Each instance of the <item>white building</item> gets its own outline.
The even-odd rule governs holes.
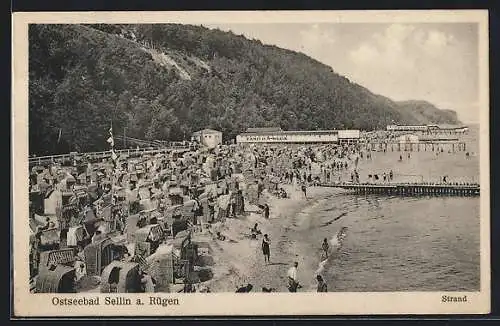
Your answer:
[[[419,138],[417,135],[411,134],[404,134],[406,135],[402,135],[397,138],[398,142],[402,144],[410,144],[417,143],[419,142]]]
[[[247,143],[283,143],[292,144],[315,143],[331,143],[354,142],[359,140],[360,136],[359,130],[331,130],[309,131],[287,131],[275,130],[275,131],[253,128],[250,132],[246,132],[236,136],[236,141],[238,144]]]
[[[214,148],[221,144],[222,144],[222,132],[216,130],[210,129],[203,129],[192,134],[191,141],[194,141],[199,143],[209,148]]]
[[[387,131],[424,131],[424,132],[428,130],[428,126],[426,125],[388,125],[386,128]]]
[[[416,132],[435,133],[446,133],[450,134],[457,133],[465,133],[468,131],[468,127],[464,126],[442,125],[429,124],[427,125],[388,125],[386,128],[387,131],[394,131],[392,132],[399,131]]]
[[[360,131],[358,130],[338,130],[338,133],[339,143],[349,143],[358,142],[360,139]]]

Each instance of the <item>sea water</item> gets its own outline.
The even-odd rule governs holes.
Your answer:
[[[341,190],[332,189],[332,193],[312,202],[307,210],[307,220],[298,231],[297,238],[309,253],[307,263],[312,274],[319,272],[325,277],[330,291],[476,291],[480,289],[480,234],[479,197],[411,197],[349,194]],[[425,181],[431,180],[438,181],[446,174],[449,182],[479,182],[479,156],[477,152],[477,133],[472,130],[467,145],[472,156],[465,158],[465,152],[448,153],[422,152],[412,152],[409,160],[403,151],[404,161],[398,163],[400,152],[374,153],[374,160],[360,163],[359,169],[361,178],[375,170],[379,172],[392,169],[396,177],[417,176]],[[331,254],[327,262],[321,263],[321,243],[325,237],[330,240]],[[335,243],[336,235],[343,226],[347,228],[345,239],[340,243]],[[310,281],[315,277],[310,275]]]

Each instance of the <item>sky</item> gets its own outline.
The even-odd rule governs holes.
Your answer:
[[[263,43],[301,52],[331,67],[338,73],[378,94],[386,96],[394,100],[427,100],[441,109],[450,109],[456,111],[460,120],[465,123],[479,121],[479,87],[478,26],[474,23],[414,23],[410,24],[354,23],[320,23],[316,24],[304,23],[258,23],[254,24],[203,24],[209,28],[216,28],[244,36],[250,39],[258,39]]]

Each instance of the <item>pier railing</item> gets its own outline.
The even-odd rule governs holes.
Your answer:
[[[414,142],[402,142],[395,140],[386,140],[368,139],[364,144],[365,148],[374,151],[399,152],[433,152],[437,150],[443,150],[454,152],[464,152],[468,149],[466,143],[462,141],[450,140],[445,141],[441,140],[421,140]]]
[[[75,153],[33,157],[29,157],[29,166],[42,165],[54,163],[60,163],[65,161],[70,160],[75,157],[87,157],[91,159],[102,159],[111,157],[111,151],[103,151],[99,152]],[[174,150],[188,150],[190,147],[182,146],[168,146],[170,147],[160,148],[151,147],[145,148],[131,149],[115,150],[115,153],[119,156],[124,154],[130,157],[142,155],[153,155],[166,153],[170,152]]]
[[[342,182],[340,183],[330,183],[322,184],[319,186],[328,187],[332,187],[344,189],[351,191],[357,194],[371,194],[394,195],[406,195],[410,196],[427,195],[439,195],[476,196],[480,196],[480,185],[476,183],[350,183]]]

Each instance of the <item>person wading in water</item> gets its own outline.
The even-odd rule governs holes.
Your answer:
[[[267,234],[265,234],[262,241],[262,249],[265,260],[266,263],[270,263],[270,239],[269,239]]]

